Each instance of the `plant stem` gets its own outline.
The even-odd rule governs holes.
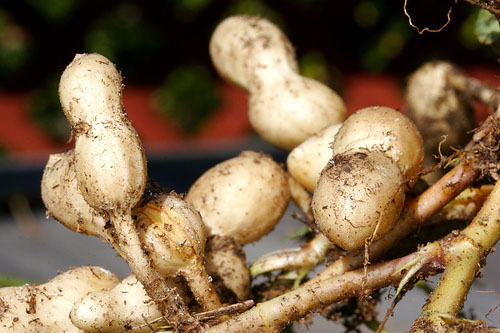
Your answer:
[[[440,262],[442,251],[439,243],[435,242],[428,245],[416,252],[401,258],[370,266],[367,270],[360,269],[317,282],[302,286],[294,290],[265,302],[259,304],[247,311],[225,322],[210,328],[206,331],[211,333],[218,332],[276,332],[285,325],[322,306],[344,299],[360,295],[367,290],[376,289],[399,283],[405,274],[399,268],[417,259],[421,260],[432,265]]]
[[[440,282],[430,296],[419,319],[415,323],[413,329],[418,331],[423,327],[443,330],[447,328],[447,324],[443,318],[456,316],[462,308],[467,294],[473,281],[487,254],[500,238],[500,184],[498,181],[489,197],[470,225],[465,228],[452,242],[451,246],[445,248],[445,263],[446,267]]]
[[[210,311],[215,310],[221,307],[222,305],[216,292],[214,287],[210,282],[210,278],[206,271],[205,266],[201,263],[198,265],[193,266],[195,267],[189,269],[183,270],[182,274],[185,278],[196,300],[202,307],[204,311]]]
[[[250,268],[251,275],[254,276],[276,270],[287,270],[295,268],[310,268],[314,267],[324,259],[328,251],[333,245],[323,234],[318,233],[309,241],[305,243],[299,248],[292,248],[279,250],[260,257],[254,262]]]
[[[307,190],[299,183],[287,172],[287,178],[290,190],[291,198],[297,206],[304,214],[308,222],[313,222],[314,218],[312,210],[312,199]]]
[[[112,216],[111,218],[118,240],[118,244],[122,252],[125,256],[124,258],[139,281],[141,282],[149,296],[156,302],[158,307],[168,322],[175,327],[183,329],[186,331],[191,331],[199,328],[199,323],[190,315],[186,306],[180,297],[174,291],[169,288],[166,282],[156,271],[151,265],[149,259],[143,249],[135,228],[134,222],[129,212],[118,216]]]

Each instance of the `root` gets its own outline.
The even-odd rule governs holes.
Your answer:
[[[404,5],[403,7],[405,15],[408,17],[410,26],[416,29],[419,34],[423,34],[425,31],[432,32],[439,32],[443,30],[450,22],[451,21],[450,16],[452,11],[452,7],[451,6],[447,14],[447,21],[441,28],[437,29],[437,30],[426,27],[422,29],[418,28],[417,26],[413,24],[411,17],[408,13],[407,10],[407,0],[404,1]]]

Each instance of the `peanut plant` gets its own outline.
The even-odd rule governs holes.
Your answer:
[[[449,64],[428,64],[411,77],[406,106],[415,121],[395,110],[380,105],[362,109],[346,119],[344,103],[336,92],[316,81],[300,76],[291,41],[272,23],[260,17],[236,16],[224,20],[214,31],[209,48],[214,66],[221,76],[246,90],[249,95],[249,118],[256,132],[271,144],[290,152],[285,168],[263,153],[246,151],[209,169],[195,182],[185,196],[164,189],[147,176],[146,157],[139,137],[127,117],[122,100],[122,77],[109,59],[97,54],[78,54],[61,76],[59,91],[62,108],[72,128],[75,149],[50,156],[42,180],[42,196],[48,214],[73,231],[105,239],[129,265],[133,274],[121,281],[112,273],[97,267],[75,268],[43,284],[0,289],[0,325],[2,331],[121,332],[175,331],[184,332],[276,332],[313,312],[325,313],[332,305],[358,297],[365,300],[373,291],[390,286],[396,287],[396,301],[421,280],[433,274],[444,273],[410,331],[415,332],[496,331],[485,323],[458,317],[472,282],[500,237],[500,190],[498,168],[500,109],[496,91],[469,78]],[[471,95],[490,106],[491,115],[474,133],[465,147],[442,159],[436,167],[448,167],[441,177],[421,191],[416,189],[424,174],[424,149],[437,149],[434,136],[420,135],[419,129],[426,126],[420,111],[434,109],[446,114],[435,127],[457,132],[457,138],[471,127],[447,122],[455,114],[469,112]],[[261,239],[279,222],[292,199],[303,213],[310,237],[300,248],[278,250],[247,264],[242,246]],[[398,250],[397,245],[409,235],[431,225],[445,227],[447,235],[436,240],[423,239],[413,251]],[[266,283],[251,289],[251,277],[278,270],[280,276],[269,274]],[[321,272],[313,276],[309,271],[323,262],[327,255],[337,258]],[[459,230],[450,222],[457,219],[469,222]],[[479,179],[494,184],[473,187]],[[440,79],[421,79],[422,75],[437,75]]]

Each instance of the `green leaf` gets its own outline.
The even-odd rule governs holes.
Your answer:
[[[500,40],[500,26],[498,21],[496,17],[488,11],[482,8],[478,13],[475,25],[476,35],[479,41],[484,44],[490,45]]]

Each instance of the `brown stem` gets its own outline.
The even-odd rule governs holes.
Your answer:
[[[243,302],[227,305],[214,310],[197,313],[194,316],[201,321],[205,321],[209,320],[223,316],[230,315],[243,312],[251,308],[254,304],[254,300],[248,300]]]
[[[190,315],[186,306],[177,293],[169,288],[165,281],[156,271],[151,265],[147,256],[143,249],[130,214],[125,213],[123,215],[110,217],[117,234],[118,244],[122,252],[125,256],[124,258],[139,281],[141,282],[149,296],[157,303],[159,309],[170,324],[185,331],[191,331],[199,329],[199,323]]]
[[[254,300],[248,300],[243,302],[223,306],[215,310],[207,311],[194,314],[194,317],[203,322],[209,321],[217,318],[223,316],[230,315],[243,312],[251,308],[254,304]],[[163,317],[159,317],[145,324],[138,326],[132,327],[131,331],[135,331],[145,327],[148,327],[154,324],[161,323],[165,321]]]
[[[487,10],[493,14],[498,18],[500,19],[500,3],[497,1],[493,1],[473,0],[463,0],[465,1],[482,8]]]

